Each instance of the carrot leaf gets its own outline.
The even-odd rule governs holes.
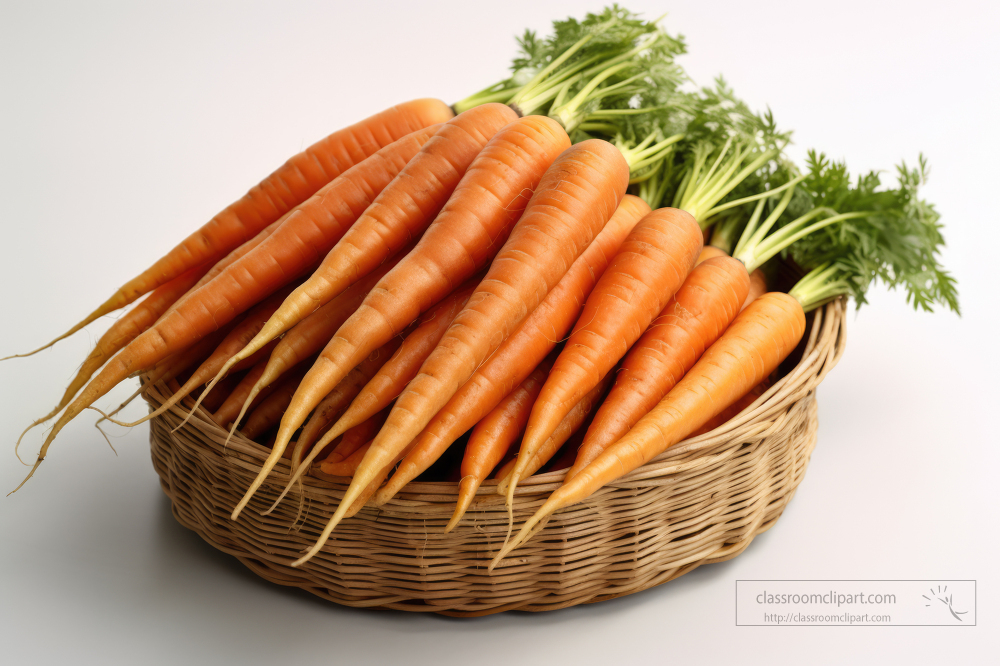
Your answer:
[[[933,205],[919,198],[919,188],[926,182],[928,171],[926,159],[921,155],[915,168],[910,168],[904,163],[897,168],[897,188],[882,189],[880,173],[875,171],[859,176],[853,188],[845,164],[829,161],[823,154],[809,153],[810,178],[805,181],[815,204],[836,209],[844,219],[838,224],[826,226],[788,245],[788,253],[800,265],[812,271],[790,291],[808,310],[842,294],[853,297],[858,307],[865,302],[865,293],[872,283],[880,281],[892,289],[901,288],[907,293],[907,302],[917,309],[931,311],[939,305],[960,314],[956,281],[939,265],[938,256],[944,245],[939,216]]]

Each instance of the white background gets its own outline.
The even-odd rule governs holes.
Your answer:
[[[778,525],[730,563],[708,566],[660,588],[612,602],[541,615],[509,614],[470,621],[346,609],[264,582],[175,523],[149,461],[146,427],[116,434],[117,458],[85,417],[63,431],[35,479],[0,505],[0,661],[121,663],[222,662],[237,663],[481,663],[509,659],[511,663],[783,663],[984,663],[998,649],[998,435],[991,423],[998,404],[997,232],[999,15],[994,2],[709,2],[649,0],[628,3],[687,36],[691,53],[682,64],[702,84],[721,71],[755,109],[771,105],[781,126],[795,129],[796,157],[815,146],[859,169],[884,168],[925,151],[934,169],[926,193],[943,214],[949,245],[942,259],[958,278],[964,315],[914,313],[899,295],[875,291],[871,306],[850,317],[848,353],[819,391],[821,430],[808,475]],[[50,339],[295,152],[331,131],[404,99],[429,96],[455,101],[503,76],[514,51],[513,35],[528,26],[545,32],[550,20],[600,7],[600,2],[300,3],[50,3],[4,1],[0,12],[0,357]],[[977,628],[734,627],[734,581],[748,579],[978,579],[980,619]],[[22,427],[50,408],[108,320],[41,355],[0,363],[0,489],[13,489],[25,472],[10,449]],[[41,433],[33,433],[23,450],[33,458]],[[131,385],[101,402],[115,406]]]

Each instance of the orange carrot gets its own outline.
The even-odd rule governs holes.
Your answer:
[[[569,439],[560,451],[558,456],[551,460],[546,467],[542,469],[541,473],[553,471],[568,470],[572,465],[576,457],[584,436],[587,424],[585,423],[585,427],[577,430]]]
[[[293,462],[292,469],[299,472],[301,458],[319,437],[318,429],[322,429],[338,419],[363,388],[392,357],[403,341],[404,336],[396,336],[371,354],[350,372],[321,402],[303,428],[302,433],[291,457]],[[317,453],[327,446],[330,440],[316,445]]]
[[[244,404],[235,421],[239,422],[250,405],[259,393],[274,382],[286,371],[321,350],[329,341],[340,327],[359,307],[375,284],[404,257],[412,246],[408,246],[394,257],[301,321],[280,340],[271,353],[264,370],[246,396]],[[233,354],[218,371],[217,378],[238,359],[239,354]],[[206,390],[211,390],[211,383]]]
[[[643,333],[654,318],[661,312],[693,267],[702,248],[702,232],[695,219],[680,209],[664,208],[652,212],[639,222],[622,244],[621,248],[587,300],[583,312],[534,405],[508,489],[508,503],[512,502],[513,492],[538,447],[542,445],[574,406],[597,385]]]
[[[518,535],[503,548],[490,565],[490,570],[505,556],[530,536],[533,528],[559,509],[581,501],[602,487],[638,468],[674,444],[683,440],[770,375],[797,345],[805,330],[805,317],[802,307],[794,297],[781,293],[772,292],[760,297],[741,313],[726,331],[650,413],[645,416],[623,437],[603,452],[570,481],[554,491],[542,506],[522,527]]]
[[[186,379],[200,364],[204,362],[232,330],[243,321],[244,316],[242,315],[192,344],[164,359],[148,370],[137,371],[134,376],[140,376],[163,366],[169,369],[163,380],[178,378]]]
[[[465,450],[460,470],[461,478],[456,509],[444,531],[449,532],[456,526],[468,508],[482,482],[501,461],[511,446],[523,433],[532,406],[543,384],[554,359],[550,357],[544,361],[513,391],[509,394],[474,427]],[[399,491],[391,488],[391,481],[386,487],[385,500],[381,491],[376,498],[376,504],[382,504]]]
[[[293,293],[255,339],[233,359],[233,363],[244,358],[291,327],[370,272],[412,240],[420,237],[441,209],[473,161],[497,132],[517,118],[517,114],[503,104],[486,104],[458,115],[442,126],[435,136],[426,143],[389,186],[385,188],[327,255],[318,270]]]
[[[518,328],[457,392],[426,427],[389,482],[379,493],[378,502],[384,503],[397,491],[432,465],[454,441],[488,414],[515,387],[525,380],[530,374],[569,332],[579,316],[585,301],[625,238],[640,219],[650,212],[649,206],[640,198],[627,194],[606,226],[560,281]]]
[[[705,245],[698,257],[696,264],[700,264],[711,258],[730,255],[721,249],[711,245]]]
[[[332,442],[351,429],[372,418],[392,402],[416,374],[421,365],[438,343],[459,310],[465,305],[481,277],[481,273],[469,280],[452,295],[422,317],[418,326],[404,339],[402,344],[396,352],[366,385],[333,427],[327,430],[301,465],[296,464],[294,472],[287,483],[286,492],[310,467],[318,455]],[[298,461],[301,456],[293,454],[293,460]],[[312,442],[300,436],[300,442]],[[346,438],[341,440],[341,446],[345,446]],[[386,419],[381,419],[379,428]]]
[[[214,279],[232,264],[240,259],[258,246],[279,228],[289,214],[286,215],[267,226],[255,236],[230,252],[210,268],[186,294],[172,305],[167,311],[168,313],[180,306],[192,295]]]
[[[616,147],[601,140],[586,140],[564,151],[545,173],[524,214],[491,265],[489,271],[447,333],[400,397],[357,471],[341,503],[317,543],[296,565],[312,557],[366,486],[411,443],[433,416],[559,281],[614,214],[628,186],[628,164]]]
[[[511,458],[498,469],[494,475],[494,479],[499,480],[508,478],[517,463],[517,455]]]
[[[771,387],[773,375],[766,378],[749,392],[742,397],[730,406],[708,421],[700,428],[691,434],[690,437],[695,437],[712,431],[736,417],[766,392]]]
[[[566,477],[567,482],[605,449],[619,439],[661,400],[695,363],[704,351],[722,334],[737,315],[749,289],[749,277],[742,263],[728,256],[718,256],[698,265],[690,274],[659,316],[626,355],[611,391],[599,409],[583,441],[576,461]]]
[[[747,297],[741,309],[745,309],[748,305],[768,291],[767,277],[761,268],[756,268],[750,275],[750,285]]]
[[[320,465],[320,470],[326,475],[348,477],[353,476],[358,466],[372,443],[371,438],[361,444],[345,458],[336,462],[332,461],[323,461]]]
[[[766,275],[761,268],[756,268],[750,275],[750,287],[745,301],[742,306],[741,310],[746,308],[751,302],[768,291],[768,284]],[[708,259],[718,257],[730,256],[727,252],[717,247],[710,245],[706,245],[703,249],[698,259],[697,264],[701,264]]]
[[[349,168],[362,162],[381,149],[413,132],[448,120],[454,113],[440,100],[419,99],[395,106],[332,134],[291,158],[281,167],[220,213],[147,269],[124,285],[104,303],[82,321],[35,353],[71,335],[96,319],[120,308],[200,264],[213,263],[306,200]]]
[[[241,378],[242,372],[234,371],[228,375],[218,386],[218,391],[201,402],[199,405],[210,415],[218,409],[231,392],[238,384]]]
[[[277,424],[290,401],[300,381],[305,374],[309,364],[306,362],[284,375],[273,392],[253,411],[248,415],[246,425],[241,429],[241,433],[249,439],[255,439]]]
[[[582,427],[595,408],[600,402],[613,379],[613,375],[608,374],[570,410],[532,457],[522,468],[522,478],[528,478],[540,469],[554,457],[565,443]],[[498,485],[496,492],[506,496],[512,476],[506,474]],[[518,453],[518,462],[522,457],[522,453]]]
[[[206,335],[294,279],[321,257],[337,240],[438,128],[432,127],[411,134],[381,150],[343,173],[303,204],[263,241],[194,293],[186,296],[180,304],[116,355],[67,408],[44,441],[35,464],[21,485],[31,477],[44,458],[51,443],[65,425],[133,372],[147,369],[160,360]],[[283,451],[287,439],[280,444]]]
[[[549,118],[531,116],[513,122],[495,135],[469,167],[442,211],[428,228],[413,251],[381,280],[362,305],[341,328],[327,346],[303,383],[283,419],[274,450],[232,515],[235,519],[277,461],[291,437],[322,398],[355,366],[374,349],[386,342],[489,262],[520,217],[528,198],[525,193],[533,191],[545,170],[570,143],[565,131]]]
[[[142,375],[140,387],[116,409],[106,414],[97,408],[93,408],[103,415],[97,423],[107,420],[114,421],[112,417],[136,397],[158,382],[165,383],[172,393],[179,391],[180,387],[175,380],[188,374],[190,370],[199,366],[221,342],[230,331],[240,322],[239,318],[219,330],[207,336],[193,345],[164,359]],[[15,445],[15,454],[18,449]]]
[[[208,357],[173,395],[158,408],[139,420],[129,423],[113,421],[119,425],[133,427],[162,414],[186,397],[195,389],[211,380],[235,351],[241,349],[260,329],[290,291],[292,287],[286,287],[263,301],[251,310],[225,337]],[[196,410],[208,392],[206,389],[190,410],[189,416]],[[242,366],[236,365],[231,371],[244,370],[260,359],[256,358]],[[235,386],[230,386],[230,393]]]
[[[385,422],[390,409],[386,407],[362,422],[344,432],[339,444],[331,451],[329,456],[325,459],[324,463],[333,464],[345,460],[365,444],[371,441]],[[311,461],[306,460],[303,466],[307,467]]]
[[[266,357],[257,363],[241,380],[239,384],[235,387],[230,395],[213,415],[213,419],[221,426],[226,427],[233,423],[241,413],[241,409],[247,402],[251,389],[263,373],[267,363]],[[255,399],[258,402],[250,401],[250,408],[254,407],[261,400],[268,395],[274,384],[259,392]]]
[[[396,461],[394,461],[381,470],[374,478],[372,482],[362,490],[357,498],[347,509],[345,513],[345,517],[352,517],[358,513],[368,502],[370,498],[374,496],[381,484],[391,471]]]
[[[361,391],[344,414],[324,437],[331,440],[367,419],[384,408],[397,397],[417,373],[423,363],[437,345],[458,313],[466,304],[480,281],[475,276],[436,307],[425,314],[416,328],[406,338],[393,356]]]
[[[159,381],[167,381],[181,376],[201,364],[241,320],[237,319],[215,332],[206,336],[194,344],[166,358],[152,368],[146,373],[136,373],[152,375],[156,374]]]
[[[202,265],[179,276],[159,287],[111,326],[100,339],[67,389],[55,413],[65,406],[107,360],[151,326],[178,300],[186,294],[211,267],[207,265]]]

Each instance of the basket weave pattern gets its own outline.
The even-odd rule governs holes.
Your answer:
[[[229,516],[270,451],[238,434],[223,448],[226,433],[200,412],[173,434],[192,404],[187,400],[151,422],[152,459],[178,521],[267,580],[304,589],[342,605],[477,616],[507,610],[543,611],[614,598],[659,585],[705,564],[733,558],[776,522],[803,477],[817,436],[816,386],[839,359],[845,345],[843,303],[836,300],[815,313],[800,362],[749,408],[717,430],[678,444],[643,467],[578,504],[556,513],[542,530],[489,573],[486,568],[508,535],[509,519],[503,498],[495,494],[496,481],[487,481],[460,525],[448,535],[441,532],[454,511],[458,483],[412,483],[381,509],[366,507],[339,526],[322,551],[299,569],[288,566],[317,538],[347,487],[343,479],[306,477],[301,495],[293,491],[271,515],[260,515],[279,495],[290,472],[284,458],[235,523]],[[562,481],[564,470],[524,479],[517,490],[513,512],[515,531]],[[169,395],[161,384],[144,392],[153,409]]]

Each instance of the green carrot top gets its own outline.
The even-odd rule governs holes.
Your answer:
[[[927,181],[928,165],[923,155],[919,156],[917,166],[911,169],[903,162],[897,168],[897,188],[883,190],[879,172],[874,171],[859,177],[852,188],[845,163],[830,162],[823,154],[809,152],[808,163],[811,177],[806,181],[812,198],[817,204],[837,210],[867,210],[871,214],[854,217],[805,237],[790,247],[790,255],[798,264],[812,271],[789,292],[805,305],[816,306],[839,295],[851,295],[859,307],[866,302],[865,293],[872,283],[880,281],[892,289],[899,287],[906,291],[907,301],[917,309],[933,312],[934,306],[943,306],[960,314],[956,281],[939,265],[938,256],[944,245],[939,215],[932,204],[919,198],[918,189]]]
[[[937,256],[944,243],[938,216],[932,205],[918,197],[918,188],[926,181],[927,165],[922,155],[917,168],[911,169],[904,164],[899,166],[897,188],[882,188],[880,173],[874,170],[852,182],[845,163],[829,161],[823,154],[810,151],[807,160],[807,173],[770,192],[769,200],[757,200],[733,253],[751,271],[779,255],[789,256],[809,273],[789,291],[807,311],[843,295],[853,297],[858,306],[866,302],[865,293],[876,280],[906,290],[908,303],[930,312],[936,303],[959,313],[955,280],[939,266]]]
[[[674,58],[685,51],[684,39],[667,34],[659,25],[659,21],[649,21],[614,4],[597,14],[587,14],[582,22],[572,18],[553,22],[553,34],[542,40],[533,31],[526,31],[518,41],[521,53],[513,60],[511,76],[456,103],[453,108],[459,112],[490,101],[509,104],[523,115],[546,114],[558,120],[570,134],[603,128],[613,134],[616,120],[662,106],[686,79],[682,69],[674,63]]]

